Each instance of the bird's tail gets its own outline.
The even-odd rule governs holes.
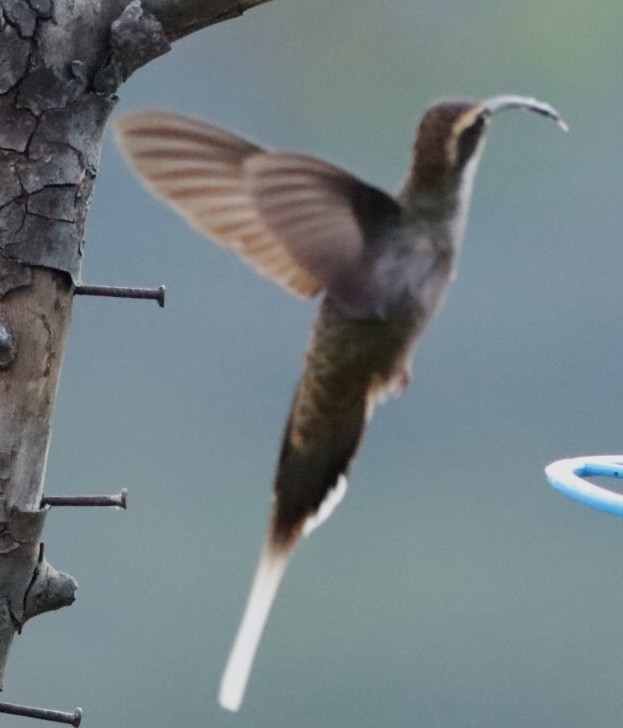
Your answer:
[[[253,661],[275,596],[292,554],[292,549],[276,548],[268,540],[263,548],[242,621],[224,671],[219,694],[219,703],[225,709],[234,712],[238,710],[242,702]]]

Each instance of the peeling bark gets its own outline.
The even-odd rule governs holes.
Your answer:
[[[40,507],[54,404],[69,327],[74,288],[79,284],[86,217],[98,167],[102,132],[115,103],[118,87],[139,67],[169,50],[171,42],[205,26],[242,14],[245,10],[268,0],[71,0],[0,0],[0,689],[12,638],[30,617],[72,603],[77,585],[73,578],[56,571],[43,557],[41,534],[47,510]]]

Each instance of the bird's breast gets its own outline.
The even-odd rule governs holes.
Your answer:
[[[378,244],[379,253],[372,259],[367,275],[363,299],[366,303],[360,308],[388,321],[404,319],[404,312],[418,311],[420,327],[424,325],[439,307],[453,275],[455,259],[455,253],[452,243],[452,228],[447,224],[424,224],[420,222],[401,227],[394,235],[385,234]]]

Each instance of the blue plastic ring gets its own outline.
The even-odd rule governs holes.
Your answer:
[[[553,487],[568,497],[593,508],[615,515],[623,516],[623,494],[618,493],[596,485],[583,478],[593,476],[603,476],[619,478],[623,478],[623,455],[612,455],[608,456],[588,456],[556,461],[545,467],[546,478]]]

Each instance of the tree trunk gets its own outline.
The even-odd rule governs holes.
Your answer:
[[[121,0],[0,0],[0,690],[12,637],[30,617],[72,603],[77,585],[74,579],[53,569],[42,554],[41,535],[47,509],[40,507],[55,397],[66,343],[75,287],[79,285],[85,220],[97,170],[103,129],[114,104],[118,87],[135,70],[169,50],[171,42],[205,26],[242,14],[245,10],[267,0],[133,0],[128,5]]]

